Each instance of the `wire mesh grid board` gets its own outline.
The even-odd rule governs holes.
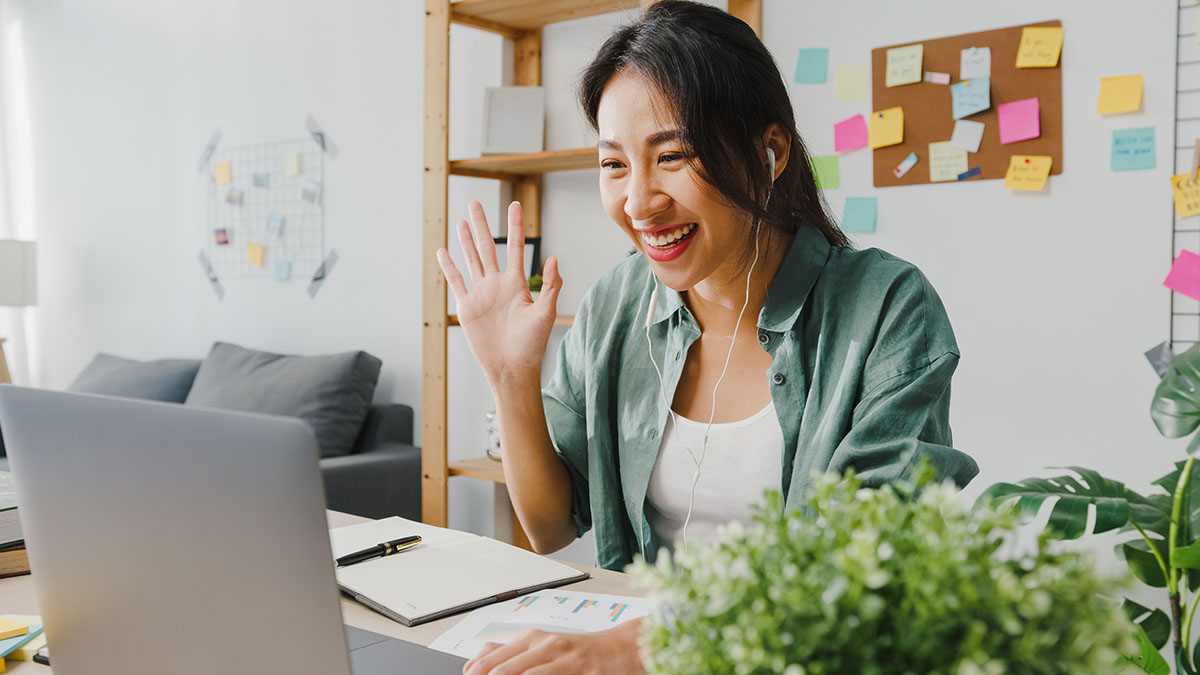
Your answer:
[[[1176,108],[1174,130],[1174,175],[1188,173],[1192,165],[1195,140],[1200,139],[1200,48],[1196,36],[1196,27],[1200,17],[1200,9],[1194,0],[1180,0],[1175,30],[1177,42],[1176,50],[1175,90]],[[1171,290],[1170,343],[1176,354],[1200,340],[1200,302]],[[1171,261],[1175,260],[1184,249],[1200,253],[1200,216],[1181,218],[1169,202],[1165,208],[1171,209],[1173,237]]]
[[[286,281],[294,278],[305,280],[318,268],[325,254],[323,198],[324,172],[324,153],[311,137],[295,140],[264,143],[217,149],[213,154],[205,176],[207,214],[204,234],[205,248],[215,273],[220,279],[243,278],[262,278]]]

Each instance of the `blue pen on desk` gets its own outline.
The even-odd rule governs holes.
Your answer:
[[[381,543],[369,548],[345,555],[336,559],[334,567],[341,567],[405,551],[421,542],[421,536],[408,536],[394,540]]]

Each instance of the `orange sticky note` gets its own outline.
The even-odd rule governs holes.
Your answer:
[[[222,185],[229,184],[232,180],[232,167],[230,161],[224,161],[214,165],[217,184]]]
[[[1016,68],[1043,67],[1057,67],[1063,41],[1063,29],[1059,27],[1024,27],[1022,33],[1022,38],[1018,49]]]
[[[1141,108],[1143,87],[1143,74],[1102,78],[1097,110],[1097,114],[1113,114],[1131,112],[1135,112]]]
[[[261,245],[253,243],[248,243],[247,247],[248,261],[251,265],[261,268],[264,266],[265,254],[265,247]]]
[[[1200,184],[1195,175],[1186,173],[1172,176],[1171,181],[1175,208],[1179,217],[1184,218],[1200,214]]]
[[[874,149],[894,145],[903,142],[904,117],[902,107],[894,107],[888,109],[872,112],[869,121],[869,139],[870,147]]]
[[[1004,187],[1010,189],[1039,191],[1043,189],[1052,166],[1052,158],[1047,156],[1012,155],[1006,175]]]

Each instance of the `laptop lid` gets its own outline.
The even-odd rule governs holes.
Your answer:
[[[53,642],[54,674],[197,675],[213,673],[346,675],[350,672],[327,528],[315,440],[309,427],[296,419],[192,408],[171,404],[39,390],[0,385],[0,423],[16,484],[20,514],[46,633]]]

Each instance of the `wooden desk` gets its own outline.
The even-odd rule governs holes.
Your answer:
[[[424,645],[428,644],[463,618],[467,612],[410,628],[389,619],[344,596],[341,605],[344,623],[381,634]],[[40,614],[31,575],[0,579],[0,614]],[[633,586],[627,574],[561,561],[571,567],[589,572],[592,576],[586,580],[563,586],[563,590],[585,590],[599,593],[641,595]],[[8,661],[8,672],[23,675],[50,675],[52,668],[30,662]],[[369,519],[329,510],[327,514],[330,528],[365,522]]]

